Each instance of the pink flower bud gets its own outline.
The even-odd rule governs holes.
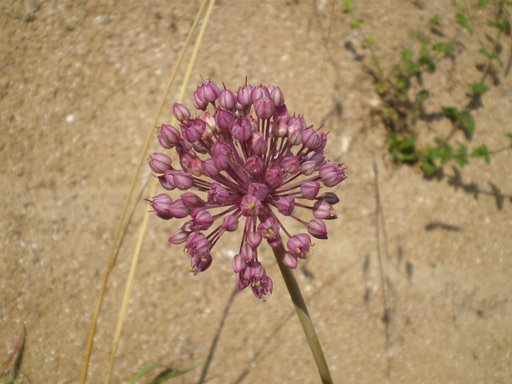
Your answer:
[[[315,171],[317,167],[317,165],[315,161],[313,160],[307,160],[309,161],[304,161],[301,165],[301,171],[303,174],[307,176],[313,174]]]
[[[174,170],[172,178],[173,177],[174,184],[178,189],[182,190],[186,190],[192,187],[193,183],[194,183],[193,178],[191,175],[184,172],[179,171],[175,171]],[[166,176],[168,173],[170,172],[166,172]]]
[[[254,104],[255,113],[259,118],[264,120],[269,118],[272,117],[273,113],[274,113],[275,107],[272,101],[267,97],[262,97],[257,100]]]
[[[284,252],[281,259],[284,265],[291,269],[296,269],[297,265],[298,265],[297,257],[293,255],[289,252]]]
[[[302,136],[302,143],[306,148],[310,149],[314,149],[318,148],[321,144],[321,139],[320,137],[315,130],[311,127],[304,129]]]
[[[159,194],[149,201],[149,204],[153,209],[157,216],[163,219],[167,220],[173,218],[173,213],[171,209],[172,201],[171,197],[165,194]]]
[[[157,177],[159,178],[158,179],[160,184],[163,188],[167,190],[171,190],[175,189],[175,188],[174,184],[170,184],[165,177],[165,175],[161,175]]]
[[[202,207],[206,204],[205,203],[201,198],[194,193],[192,192],[186,192],[182,194],[181,195],[181,199],[184,205],[188,208],[195,208]]]
[[[151,156],[149,163],[150,168],[156,173],[163,173],[168,170],[172,168],[171,165],[171,159],[166,155],[162,153],[152,153]]]
[[[190,143],[194,143],[201,139],[202,136],[206,129],[206,124],[203,120],[198,118],[199,119],[191,119],[181,125],[182,130],[184,138]]]
[[[277,86],[271,91],[270,96],[270,97],[273,101],[275,106],[278,107],[282,106],[284,103],[284,95],[280,88]]]
[[[229,110],[233,110],[235,108],[237,100],[236,99],[233,93],[228,89],[224,89],[220,94],[219,98],[219,102],[221,106],[225,109]]]
[[[180,199],[173,201],[170,206],[170,211],[173,216],[177,218],[184,218],[189,215],[189,210],[183,203],[181,199]]]
[[[251,102],[254,104],[259,100],[262,98],[270,98],[270,94],[267,89],[266,87],[261,86],[257,86],[252,89],[251,94]]]
[[[231,216],[226,216],[223,220],[222,227],[223,229],[229,232],[233,232],[237,230],[238,226],[238,220],[236,216],[230,215]]]
[[[298,145],[302,143],[302,137],[306,124],[303,117],[298,117],[294,116],[289,119],[288,124],[288,139],[292,145]]]
[[[321,179],[325,186],[330,187],[334,187],[346,178],[344,165],[340,163],[328,162],[321,167],[319,172]]]
[[[219,96],[220,95],[220,91],[217,85],[213,82],[209,80],[207,80],[207,81],[203,86],[203,94],[205,99],[209,102],[213,103]]]
[[[233,114],[229,111],[221,109],[217,109],[216,113],[215,114],[215,119],[218,129],[220,133],[225,132],[230,129],[233,124],[235,120],[235,118]]]
[[[248,245],[253,248],[256,249],[260,244],[262,240],[262,236],[257,232],[249,232],[246,240]]]
[[[217,182],[213,182],[210,187],[208,194],[208,203],[215,204],[220,204],[222,205],[232,201],[232,193],[223,186]]]
[[[213,224],[214,220],[210,213],[207,211],[203,209],[195,209],[192,214],[192,218],[198,230],[205,230],[209,228]]]
[[[263,201],[267,196],[269,192],[269,188],[264,184],[260,183],[254,183],[254,182],[249,184],[248,190],[247,190],[249,195],[252,195],[256,197],[261,201]]]
[[[203,171],[205,175],[211,178],[215,177],[219,174],[219,170],[216,166],[214,160],[210,158],[210,159],[205,160],[203,163]]]
[[[280,198],[275,202],[276,207],[280,213],[286,216],[290,216],[295,206],[295,199],[291,196],[285,196]]]
[[[314,211],[313,212],[315,217],[319,219],[325,219],[329,220],[332,219],[336,219],[337,217],[333,208],[330,204],[323,200],[320,200],[315,203],[313,207]]]
[[[300,188],[302,196],[307,199],[314,199],[317,195],[319,191],[320,187],[320,183],[315,181],[309,181],[301,184]]]
[[[159,142],[162,147],[168,149],[172,148],[178,144],[179,144],[181,140],[181,136],[178,130],[174,127],[168,124],[163,124],[160,128],[159,132],[157,137]]]
[[[245,171],[246,169],[248,173],[254,177],[260,175],[263,171],[264,166],[263,159],[258,156],[250,156],[246,161],[244,165]]]
[[[250,144],[252,152],[257,155],[262,155],[266,154],[267,150],[267,143],[264,139],[262,134],[255,132],[253,132]]]
[[[250,105],[251,105],[251,93],[252,89],[251,86],[241,86],[238,90],[237,95],[237,99],[241,106],[246,107]]]
[[[281,161],[281,166],[284,172],[288,174],[294,174],[300,171],[300,165],[299,160],[297,156],[288,156]]]
[[[179,230],[173,234],[171,236],[168,241],[172,244],[177,245],[184,243],[187,239],[190,233],[181,229]]]
[[[275,121],[275,119],[273,125],[272,123],[271,132],[272,136],[278,138],[276,137],[281,137],[281,138],[286,136],[288,132],[287,124],[283,122]]]
[[[252,129],[250,120],[246,118],[237,118],[231,127],[230,131],[234,138],[242,142],[247,141],[252,135]]]
[[[248,262],[255,259],[257,254],[256,250],[255,249],[250,247],[246,242],[242,247],[241,252],[240,254],[245,262]]]
[[[271,168],[266,172],[265,176],[265,180],[268,185],[272,188],[276,188],[282,185],[283,183],[283,175],[280,169],[276,168]]]
[[[236,254],[232,261],[233,272],[238,273],[245,269],[246,268],[246,264],[243,258],[240,254]]]
[[[316,238],[321,239],[327,239],[327,230],[325,224],[322,220],[318,219],[312,219],[307,225],[307,227],[309,234]]]
[[[194,107],[195,105],[196,109],[204,111],[207,109],[208,103],[203,97],[201,94],[202,94],[202,88],[200,93],[199,91],[199,86],[198,89],[195,93],[194,91],[193,97]]]
[[[173,108],[173,114],[178,121],[182,122],[186,121],[190,117],[190,113],[188,109],[182,104],[178,103],[174,103]]]

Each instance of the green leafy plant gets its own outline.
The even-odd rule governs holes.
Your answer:
[[[485,25],[495,31],[495,36],[491,38],[486,34],[491,46],[481,46],[479,52],[486,61],[478,66],[482,72],[482,78],[469,82],[468,101],[464,106],[447,105],[442,107],[439,113],[426,113],[426,104],[431,94],[424,84],[424,77],[428,75],[433,76],[439,63],[446,58],[454,59],[462,50],[456,36],[450,39],[440,30],[441,18],[436,14],[429,19],[430,32],[414,31],[410,34],[413,40],[411,46],[401,48],[399,59],[389,70],[384,70],[374,48],[376,42],[374,38],[366,36],[363,29],[364,21],[359,18],[353,18],[350,22],[350,27],[359,31],[362,38],[361,47],[370,52],[371,62],[363,61],[367,71],[373,78],[375,90],[381,100],[381,105],[377,112],[388,134],[388,149],[395,163],[418,164],[426,176],[431,176],[441,171],[445,165],[452,162],[462,169],[472,159],[482,158],[487,164],[491,162],[492,155],[510,147],[492,151],[483,145],[470,150],[470,143],[476,131],[476,122],[471,113],[482,97],[491,88],[487,83],[488,77],[504,67],[504,61],[501,57],[500,37],[511,35],[508,6],[511,2],[507,0],[495,0],[496,16]],[[428,120],[430,115],[449,120],[453,129],[444,137],[436,137],[432,142],[419,145],[418,135],[422,134],[418,126],[419,120]],[[455,14],[453,19],[459,31],[466,31],[472,36],[480,32],[472,26],[473,18],[463,4],[455,3]],[[457,131],[462,132],[466,141],[451,144],[452,138]],[[479,1],[478,7],[486,7],[492,1]]]

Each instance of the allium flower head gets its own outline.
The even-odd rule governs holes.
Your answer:
[[[164,189],[182,191],[180,199],[172,200],[167,194],[159,194],[150,201],[150,205],[158,216],[164,219],[189,218],[168,240],[174,245],[183,244],[190,258],[191,269],[195,274],[208,269],[212,262],[212,250],[224,232],[241,232],[240,248],[233,260],[233,269],[236,275],[237,287],[241,290],[250,286],[258,299],[271,293],[273,285],[258,257],[258,249],[265,241],[273,248],[283,248],[282,261],[288,268],[296,268],[298,259],[305,259],[312,244],[311,236],[320,239],[327,239],[327,229],[324,221],[337,218],[333,206],[340,201],[334,192],[321,192],[322,186],[335,187],[346,178],[344,164],[324,160],[324,150],[327,140],[327,134],[307,124],[302,116],[292,115],[288,112],[282,90],[276,86],[260,86],[243,85],[235,92],[224,87],[223,91],[208,79],[198,86],[192,97],[197,113],[192,113],[182,104],[174,103],[173,113],[179,124],[178,128],[163,123],[158,134],[158,142],[166,149],[175,149],[182,169],[175,169],[166,154],[152,153],[149,164]],[[283,215],[297,221],[308,233],[291,234],[282,223]],[[301,210],[309,216],[305,220]]]

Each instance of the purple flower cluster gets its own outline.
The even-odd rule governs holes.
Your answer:
[[[303,117],[290,114],[284,102],[284,95],[279,87],[242,85],[235,94],[224,86],[222,90],[209,79],[198,85],[194,95],[194,104],[200,115],[194,117],[184,105],[175,103],[172,111],[179,124],[179,129],[169,124],[162,124],[158,134],[158,140],[162,147],[168,149],[174,148],[178,155],[181,169],[174,168],[169,157],[162,153],[153,153],[148,164],[165,190],[182,190],[180,198],[174,200],[165,193],[156,196],[149,202],[156,214],[163,219],[190,217],[168,241],[173,244],[184,244],[194,273],[205,271],[212,263],[211,251],[224,232],[234,232],[241,226],[242,236],[239,252],[232,260],[239,290],[250,286],[258,298],[271,293],[273,284],[258,258],[258,249],[264,238],[272,248],[283,248],[282,262],[290,268],[296,268],[298,259],[305,259],[311,247],[311,236],[320,239],[328,239],[324,221],[337,218],[333,207],[340,199],[332,192],[319,193],[322,186],[334,187],[346,178],[344,164],[326,161],[324,155],[328,134],[307,125]],[[304,225],[308,233],[290,234],[280,219],[280,215],[289,217]],[[301,210],[312,213],[313,218],[306,222],[296,214]]]

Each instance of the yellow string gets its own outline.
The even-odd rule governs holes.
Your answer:
[[[105,271],[102,283],[90,324],[81,372],[80,383],[85,384],[87,377],[90,359],[99,316],[103,303],[107,285],[111,273],[116,264],[118,254],[122,237],[122,232],[124,225],[129,204],[132,199],[134,190],[142,167],[145,162],[146,154],[153,135],[153,127],[146,137],[140,158],[135,172],[132,179],[128,195],[125,201],[116,229],[109,253],[109,257],[107,267]],[[208,0],[204,0],[196,15],[195,19],[189,30],[188,34],[169,79],[165,92],[158,108],[153,126],[157,125],[168,95],[171,88],[175,80],[179,69],[182,63],[186,50],[189,45],[194,32]]]
[[[111,349],[109,361],[105,378],[105,384],[109,384],[110,380],[118,344],[126,315],[127,308],[136,269],[148,223],[150,213],[147,209],[143,219],[132,258],[130,269],[126,285],[120,310]],[[215,2],[215,0],[210,0],[208,8],[191,56],[177,102],[181,102],[184,96],[197,55],[200,46]],[[150,196],[154,195],[157,185],[157,179],[153,179]]]

